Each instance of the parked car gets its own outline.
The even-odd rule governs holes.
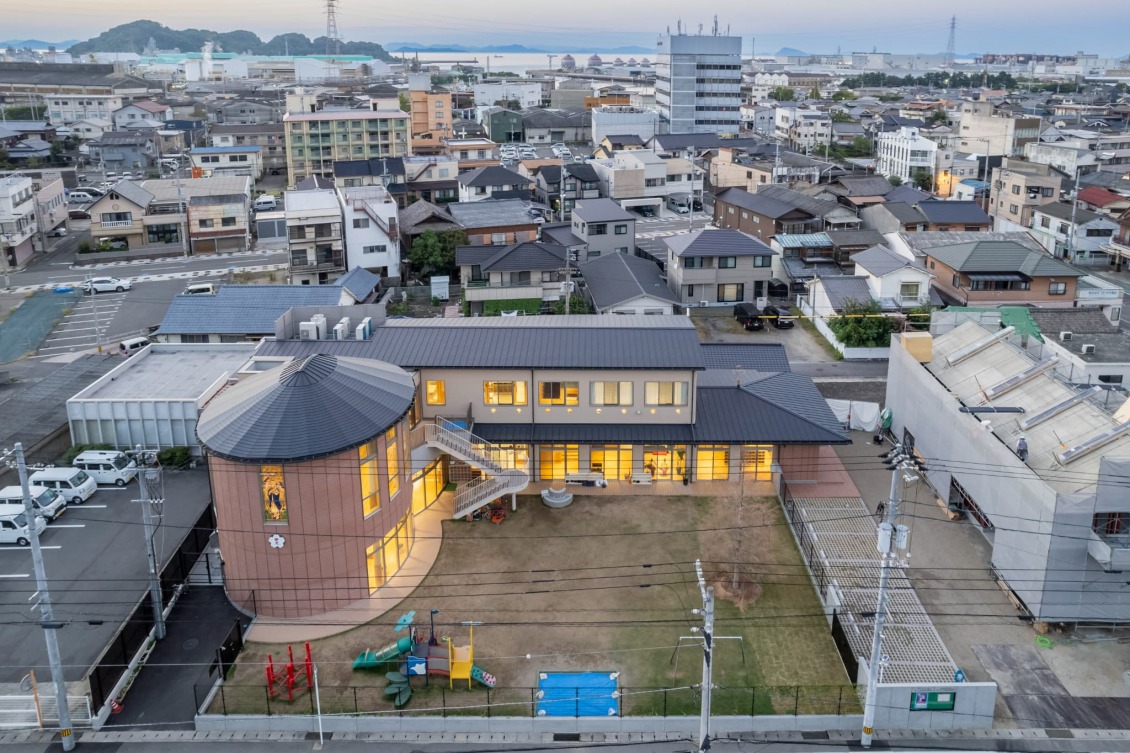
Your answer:
[[[744,329],[748,331],[764,330],[764,324],[762,311],[757,308],[755,304],[746,302],[736,304],[733,311],[736,320],[741,323]]]
[[[86,211],[75,209],[70,209],[68,213],[69,219],[76,220],[90,220],[90,214]]]
[[[131,281],[112,277],[95,277],[85,282],[83,287],[85,292],[94,294],[106,292],[122,292],[131,289],[132,285]]]
[[[768,282],[767,289],[769,297],[778,298],[789,298],[789,288],[788,284],[778,279],[774,278]]]
[[[649,205],[642,205],[640,206],[635,206],[630,208],[631,210],[644,217],[655,217],[655,210],[653,206]]]
[[[777,305],[767,305],[763,312],[773,326],[778,329],[794,328],[795,324],[792,312],[787,306]]]
[[[82,183],[86,183],[89,182],[89,177],[85,174],[79,174],[78,177],[78,182]]]
[[[52,237],[63,237],[67,236],[68,232],[67,228],[64,226],[59,226],[50,231],[49,236]]]

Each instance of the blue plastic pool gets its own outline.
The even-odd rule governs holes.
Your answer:
[[[537,716],[597,716],[604,717],[618,715],[617,682],[612,672],[550,673],[539,673],[539,695],[537,707]]]

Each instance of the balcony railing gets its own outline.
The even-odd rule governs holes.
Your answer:
[[[464,287],[469,288],[503,288],[522,287],[539,286],[545,284],[553,284],[560,281],[559,279],[548,281],[530,279],[523,281],[501,282],[494,282],[487,280],[470,280],[464,283]]]
[[[104,221],[99,223],[100,227],[104,229],[115,228],[131,228],[134,224],[132,220],[120,220],[118,221]]]

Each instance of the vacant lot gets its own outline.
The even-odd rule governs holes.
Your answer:
[[[402,607],[369,625],[315,643],[323,706],[341,711],[392,709],[380,692],[386,683],[382,672],[352,672],[350,663],[363,649],[383,647],[400,635],[392,630],[399,615],[414,609],[421,636],[427,636],[429,611],[436,608],[437,633],[466,644],[469,620],[483,623],[474,632],[475,663],[499,679],[490,703],[515,705],[495,708],[493,714],[529,714],[530,693],[541,671],[578,670],[618,672],[625,714],[695,713],[698,701],[694,690],[634,693],[645,688],[686,688],[700,681],[702,653],[697,643],[679,640],[702,620],[689,610],[702,605],[692,563],[703,558],[706,578],[718,591],[716,636],[740,636],[742,640],[719,640],[715,656],[716,712],[759,713],[837,710],[839,688],[821,694],[814,686],[840,686],[849,682],[776,500],[686,497],[578,497],[571,507],[553,511],[527,496],[503,524],[445,522],[443,549],[430,575]],[[263,709],[263,663],[268,653],[285,656],[286,647],[248,644],[230,681],[226,702],[228,712]],[[485,688],[439,693],[447,680],[433,677],[431,689],[418,688],[408,708],[475,706],[487,703]],[[293,710],[306,714],[310,703],[304,698]],[[772,691],[770,686],[806,686]],[[246,686],[245,703],[237,686]],[[756,697],[744,688],[758,686]],[[275,714],[287,704],[275,704]]]

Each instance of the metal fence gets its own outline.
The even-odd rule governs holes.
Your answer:
[[[469,717],[538,717],[538,689],[530,687],[449,688],[441,682],[413,688],[412,698],[404,708],[396,709],[388,699],[384,686],[319,686],[321,711],[325,715],[373,715]],[[833,685],[829,686],[775,686],[737,687],[715,686],[712,697],[712,713],[719,715],[798,715],[857,714],[862,708],[856,685]],[[304,683],[294,689],[294,701],[288,701],[285,692],[273,695],[266,684],[222,684],[204,713],[224,715],[304,715],[317,713],[314,693]],[[701,697],[695,688],[653,688],[625,687],[617,690],[616,699],[619,716],[682,716],[698,714]],[[554,716],[579,716],[592,691],[579,689],[570,714],[568,700],[555,702]],[[193,686],[197,709],[204,702],[213,686],[209,683]]]

